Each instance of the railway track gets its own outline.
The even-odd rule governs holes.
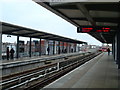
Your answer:
[[[1,83],[0,81],[0,86],[2,86],[2,90],[11,90],[21,88],[25,90],[29,90],[34,89],[34,90],[39,89],[43,87],[53,81],[67,73],[75,68],[88,61],[96,56],[100,54],[101,53],[90,53],[90,54],[82,56],[74,56],[61,61],[45,65],[41,67],[34,69],[30,70],[15,74],[3,77],[2,76],[3,81]]]

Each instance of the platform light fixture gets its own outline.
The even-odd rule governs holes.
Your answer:
[[[11,37],[11,35],[7,35],[7,37]]]

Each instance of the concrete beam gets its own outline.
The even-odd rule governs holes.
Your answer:
[[[102,39],[103,39],[106,44],[108,42],[106,40],[102,34],[101,32],[100,35]]]
[[[87,19],[93,26],[96,26],[96,22],[93,20],[88,11],[84,5],[79,3],[76,3],[76,5],[78,8],[83,14]]]
[[[56,10],[49,5],[45,3],[41,2],[39,4],[39,0],[38,3],[37,0],[32,0],[35,1],[37,3],[45,8],[46,8],[57,15],[61,17],[72,24],[78,27],[79,25],[75,22],[73,22],[73,21],[68,18],[70,17],[68,17],[62,13]]]
[[[34,0],[32,1],[39,2],[50,2],[52,4],[50,5],[55,5],[64,4],[72,2],[119,2],[119,0]]]
[[[118,18],[109,17],[111,18],[109,18],[103,17],[95,17],[92,19],[98,22],[105,22],[116,23],[120,22],[118,20]],[[81,20],[88,21],[86,18],[82,17],[81,18],[80,17],[76,18],[69,18],[73,20],[79,20],[77,21]]]

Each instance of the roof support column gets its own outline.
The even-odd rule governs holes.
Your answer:
[[[55,41],[53,41],[53,56],[55,53]]]
[[[113,53],[114,49],[114,39],[112,42],[112,56],[114,52]]]
[[[78,52],[78,44],[76,42],[76,52]]]
[[[117,33],[117,57],[118,69],[120,69],[120,23],[119,25],[119,29]]]
[[[48,55],[50,54],[50,50],[49,41],[48,39],[48,45],[47,49]]]
[[[68,42],[68,53],[70,53],[70,47]]]
[[[117,34],[115,37],[115,60],[117,64]]]
[[[78,53],[80,50],[80,44],[78,44]]]
[[[39,45],[39,56],[41,56],[41,40],[40,38]]]
[[[57,42],[55,40],[55,45],[54,50],[55,48],[54,53],[57,54]]]
[[[78,44],[78,45],[78,53],[80,50],[79,51],[80,44]]]
[[[69,43],[67,43],[67,53],[69,53]]]
[[[71,53],[71,43],[69,43],[69,53]]]
[[[112,48],[112,53],[115,61],[115,38],[113,39]]]
[[[31,45],[32,47],[31,40],[33,38],[30,37],[29,49],[29,57],[31,57]]]
[[[17,42],[16,53],[16,58],[19,58],[19,36],[17,36]]]
[[[58,41],[58,54],[60,54],[60,41]]]
[[[0,31],[0,60],[2,60],[2,31]],[[2,30],[2,29],[1,28],[1,30]]]
[[[2,26],[0,24],[0,62],[2,65]],[[3,74],[2,73],[3,71],[4,70],[0,69],[0,78]],[[2,90],[2,84],[0,88]],[[1,78],[0,79],[1,80],[3,78]]]
[[[76,42],[75,44],[75,53],[76,51]]]
[[[63,45],[62,52],[63,54],[64,52],[64,41],[63,43],[62,47]]]

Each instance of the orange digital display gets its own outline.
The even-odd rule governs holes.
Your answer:
[[[107,27],[79,27],[77,31],[78,32],[86,33],[93,32],[110,32],[111,28]]]

